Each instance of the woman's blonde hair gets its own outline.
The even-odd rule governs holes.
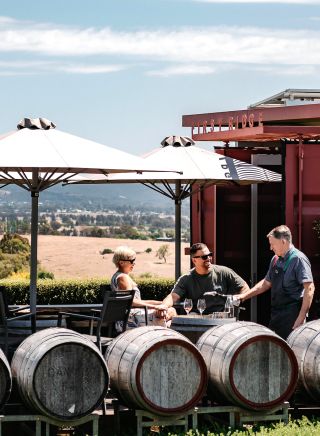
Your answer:
[[[136,252],[134,250],[127,246],[120,246],[115,249],[114,254],[112,260],[116,267],[119,267],[119,261],[122,260],[129,260],[136,256]]]

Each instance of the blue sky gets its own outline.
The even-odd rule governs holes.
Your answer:
[[[284,0],[280,1],[238,0],[68,0],[42,1],[0,0],[0,63],[1,133],[14,129],[21,118],[43,116],[55,122],[60,129],[137,154],[142,154],[156,147],[165,136],[173,134],[190,134],[189,129],[181,127],[181,116],[187,114],[239,109],[288,88],[319,88],[320,42],[320,0]]]

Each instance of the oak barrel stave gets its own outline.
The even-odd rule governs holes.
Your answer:
[[[16,382],[21,397],[30,408],[50,417],[64,421],[72,421],[89,414],[98,407],[106,394],[109,381],[108,371],[103,357],[95,345],[83,336],[71,330],[60,328],[50,328],[38,332],[28,337],[17,349],[11,362],[12,374]]]
[[[237,322],[214,327],[203,334],[196,344],[204,358],[208,369],[208,395],[218,403],[230,403],[253,410],[269,410],[281,404],[291,396],[296,386],[298,365],[294,354],[286,342],[266,327],[250,322]]]
[[[206,369],[203,358],[195,346],[181,334],[167,328],[152,326],[146,326],[127,331],[112,341],[106,353],[106,360],[109,371],[111,388],[115,390],[124,403],[130,407],[144,409],[158,415],[167,415],[183,413],[197,404],[205,392],[207,381]]]
[[[320,400],[320,320],[315,320],[306,323],[294,330],[287,339],[288,344],[292,349],[297,359],[299,368],[299,380],[296,392],[296,399],[299,403],[299,398],[301,398],[302,402],[315,401],[317,404]]]
[[[10,395],[12,387],[12,378],[10,366],[8,361],[2,349],[0,349],[0,410],[1,410],[3,406],[4,406]]]

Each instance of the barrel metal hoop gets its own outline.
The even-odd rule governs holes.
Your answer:
[[[0,407],[2,408],[5,404],[10,396],[12,388],[12,376],[10,366],[8,361],[5,355],[0,348],[0,364],[3,370],[6,375],[5,380],[5,387],[2,388],[3,393],[3,397],[1,398],[0,399]],[[3,378],[0,383],[3,384]]]

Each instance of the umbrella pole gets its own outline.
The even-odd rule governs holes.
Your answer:
[[[181,274],[181,200],[180,196],[181,192],[181,181],[176,181],[175,186],[175,281],[179,278]]]
[[[39,193],[35,188],[38,182],[38,170],[33,170],[32,186],[34,187],[31,193],[32,206],[31,213],[31,246],[30,269],[30,305],[31,313],[35,315],[36,311],[37,293],[37,257],[38,235],[38,201]]]

